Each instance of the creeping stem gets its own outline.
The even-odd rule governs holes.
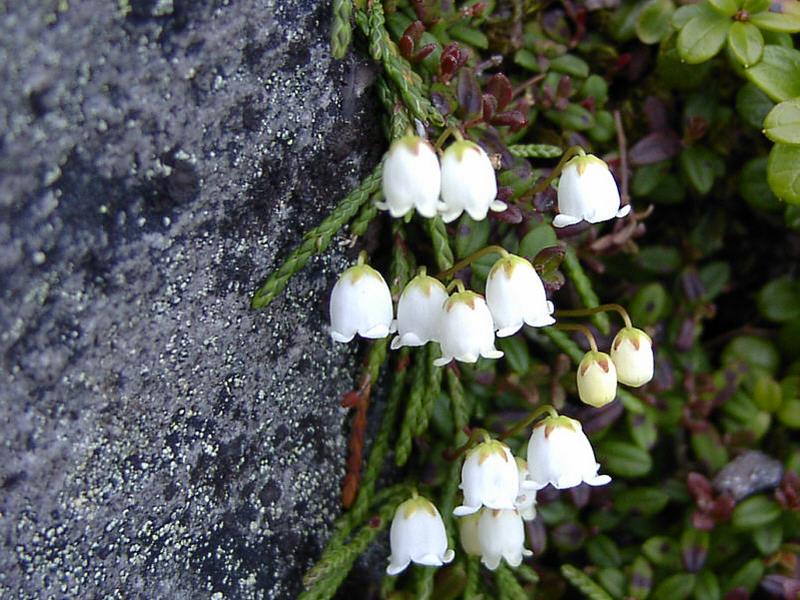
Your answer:
[[[584,325],[571,323],[563,323],[559,322],[554,325],[555,328],[568,331],[579,331],[585,336],[593,352],[597,352],[598,349],[596,341],[590,329]]]
[[[575,317],[590,316],[598,313],[610,311],[616,311],[622,318],[627,328],[632,328],[632,322],[628,313],[625,308],[618,304],[614,303],[608,303],[594,307],[582,309],[559,310],[555,312],[557,317]]]
[[[497,245],[489,245],[461,260],[451,267],[437,274],[436,278],[443,280],[451,277],[459,271],[467,267],[471,264],[485,255],[495,253],[503,257],[510,255],[505,249]]]
[[[539,407],[531,413],[525,418],[514,425],[508,430],[499,436],[499,439],[506,439],[515,435],[531,425],[532,423],[545,414],[554,418],[559,416],[555,408],[548,404],[546,404]]]

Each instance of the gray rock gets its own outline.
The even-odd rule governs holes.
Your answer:
[[[377,101],[366,90],[374,73],[365,59],[331,60],[328,48],[329,3],[207,0],[71,1],[0,3],[0,344],[3,360],[0,376],[0,598],[287,598],[296,596],[302,572],[315,560],[339,510],[338,497],[345,456],[347,415],[338,403],[357,375],[356,346],[333,346],[326,333],[327,292],[353,252],[343,248],[344,234],[264,313],[248,309],[249,296],[260,281],[377,161],[382,147]]]
[[[759,451],[749,450],[738,456],[724,467],[715,477],[712,483],[714,488],[721,493],[727,493],[737,501],[757,492],[773,488],[780,484],[783,474],[783,468],[781,462]]]

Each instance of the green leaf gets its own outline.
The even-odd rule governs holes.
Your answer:
[[[800,316],[800,283],[792,277],[787,275],[773,280],[766,284],[759,292],[757,298],[759,311],[763,316],[771,321],[779,323],[790,321]]]
[[[624,598],[626,586],[626,577],[622,570],[618,568],[612,568],[606,567],[598,570],[597,577],[601,585],[615,598],[619,599]]]
[[[776,144],[770,152],[767,169],[767,180],[771,189],[779,199],[790,204],[800,204],[800,166],[800,146],[796,145]]]
[[[800,50],[767,44],[764,48],[763,55],[759,62],[745,70],[745,76],[775,101],[781,102],[800,95]]]
[[[635,258],[636,262],[639,266],[647,271],[657,273],[666,273],[674,271],[678,269],[682,262],[681,254],[678,249],[671,246],[657,246],[653,245],[642,249]]]
[[[595,126],[595,119],[591,112],[579,104],[571,103],[563,111],[549,110],[544,113],[547,118],[557,124],[566,129],[577,131],[584,131],[590,129]]]
[[[627,442],[610,440],[603,440],[598,447],[598,456],[602,457],[601,463],[611,474],[624,477],[641,477],[649,473],[652,467],[652,459],[647,451],[633,444]]]
[[[751,207],[757,210],[768,212],[778,212],[782,210],[783,206],[773,193],[767,182],[767,166],[768,158],[764,156],[752,159],[745,164],[740,173],[739,180],[739,193]]]
[[[587,131],[587,135],[595,142],[608,142],[616,133],[615,125],[612,114],[605,110],[595,112],[595,125]]]
[[[582,59],[572,54],[566,54],[550,60],[550,70],[583,79],[589,75],[590,71],[588,64]]]
[[[621,491],[615,495],[615,507],[623,513],[634,512],[647,516],[660,513],[669,501],[669,495],[661,489],[653,487],[637,487]]]
[[[670,31],[672,14],[676,11],[672,0],[651,0],[643,9],[639,14],[636,20],[635,28],[636,34],[641,41],[646,44],[654,44],[660,42]]]
[[[800,4],[795,0],[777,0],[770,3],[770,7],[769,11],[763,11],[751,14],[750,21],[755,25],[762,29],[779,32],[792,33],[800,32]]]
[[[647,559],[640,555],[633,560],[629,581],[630,581],[628,592],[631,597],[637,600],[644,600],[649,594],[652,587],[653,575],[653,570]]]
[[[753,530],[765,526],[779,518],[781,514],[781,508],[773,501],[764,495],[757,495],[748,498],[739,503],[735,508],[732,515],[732,523],[736,529],[743,530]]]
[[[731,267],[727,262],[719,261],[714,261],[701,268],[699,272],[699,277],[704,286],[703,299],[711,301],[724,290],[730,279],[731,273]]]
[[[719,600],[721,595],[718,581],[716,575],[711,571],[705,570],[696,576],[696,582],[693,594],[694,600]]]
[[[611,596],[599,585],[593,581],[590,577],[572,565],[565,564],[561,566],[561,573],[570,583],[581,591],[585,596],[591,600],[613,600]]]
[[[796,98],[779,103],[773,108],[766,117],[764,121],[764,134],[771,140],[775,142],[790,144],[800,144],[800,98]]]
[[[449,35],[454,39],[477,48],[484,49],[488,49],[489,43],[487,36],[479,30],[459,24],[456,24],[449,28]]]
[[[731,20],[717,11],[704,11],[691,18],[681,30],[678,36],[677,43],[678,52],[683,60],[691,64],[695,64],[707,61],[719,52],[724,43],[731,24]]]
[[[752,594],[763,576],[765,567],[762,560],[758,558],[754,558],[743,565],[728,581],[726,587],[727,591],[737,588],[742,587],[746,588],[749,593]]]
[[[783,524],[778,520],[763,527],[756,529],[753,533],[753,542],[761,554],[765,556],[771,555],[777,551],[782,543],[783,539]]]
[[[767,10],[771,4],[771,0],[744,0],[743,4],[742,9],[752,15],[753,14]]]
[[[627,417],[630,435],[638,446],[646,450],[650,450],[655,444],[658,438],[658,430],[654,419],[647,413],[639,414],[628,412]]]
[[[777,414],[778,418],[782,424],[793,429],[800,429],[800,399],[796,398],[783,400],[780,408]]]
[[[780,408],[782,401],[782,390],[781,386],[775,379],[768,375],[763,373],[758,373],[756,381],[753,390],[753,399],[756,405],[763,411],[774,413]]]
[[[712,151],[706,148],[699,146],[692,146],[682,151],[679,157],[679,160],[682,172],[692,186],[699,194],[704,195],[708,194],[712,188],[715,177],[715,163],[719,161],[719,157]]]
[[[490,225],[487,219],[476,221],[472,219],[469,215],[465,213],[458,222],[455,239],[455,249],[457,258],[463,258],[486,246],[490,231]]]
[[[757,63],[761,58],[764,47],[764,42],[763,37],[759,29],[750,23],[741,22],[737,21],[732,24],[728,33],[728,43],[733,54],[742,65],[746,68]]]
[[[671,20],[674,28],[680,30],[693,18],[703,12],[700,4],[690,4],[679,7],[673,14]]]
[[[775,105],[770,98],[755,85],[748,82],[743,85],[739,90],[736,97],[736,109],[740,117],[748,124],[754,128],[761,130],[764,120],[769,112]]]
[[[528,347],[523,336],[511,336],[503,338],[499,338],[496,343],[505,354],[505,358],[512,371],[518,374],[523,375],[527,373],[530,367],[531,361]]]
[[[520,243],[518,253],[522,256],[532,260],[544,249],[558,245],[558,240],[555,231],[552,226],[546,223],[541,223],[530,230],[523,238]]]
[[[695,575],[686,573],[678,573],[667,578],[657,586],[650,597],[653,600],[684,600],[690,596],[695,586]]]
[[[598,535],[589,539],[585,546],[587,553],[592,564],[602,567],[610,567],[614,568],[622,566],[622,560],[618,546],[612,539],[604,535]]]
[[[638,290],[630,302],[629,309],[632,319],[637,326],[648,326],[653,325],[659,321],[665,315],[670,303],[668,295],[664,286],[659,283],[651,283]]]
[[[717,471],[727,464],[728,460],[728,454],[725,447],[714,430],[707,430],[692,433],[691,438],[691,445],[694,453],[698,460],[708,466],[710,471]]]
[[[608,84],[602,76],[595,74],[591,74],[584,82],[580,89],[580,96],[583,98],[594,98],[595,102],[595,105],[599,107],[604,105],[608,97]]]
[[[728,17],[733,16],[739,9],[741,3],[736,0],[708,0],[708,3],[716,10]]]
[[[528,49],[522,48],[517,51],[514,56],[514,62],[518,65],[528,70],[538,73],[542,72],[542,69],[535,54]]]

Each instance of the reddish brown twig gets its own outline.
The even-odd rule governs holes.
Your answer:
[[[369,373],[365,373],[360,386],[358,390],[353,390],[344,395],[342,402],[343,407],[355,409],[348,446],[348,455],[346,472],[342,485],[342,502],[345,508],[350,508],[355,500],[360,485],[363,453],[367,423],[367,415],[371,393],[371,379]]]

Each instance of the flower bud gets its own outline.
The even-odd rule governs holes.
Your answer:
[[[406,569],[410,562],[430,566],[439,566],[451,562],[454,556],[453,550],[447,548],[448,541],[443,521],[436,507],[429,500],[416,496],[399,505],[392,521],[390,532],[390,541],[391,553],[387,570],[388,575],[396,575]]]
[[[631,209],[630,204],[620,208],[620,195],[614,178],[605,162],[592,154],[575,157],[566,163],[561,174],[558,186],[558,204],[559,214],[553,219],[553,227],[564,227],[585,220],[591,223],[596,223],[627,215]]]
[[[434,361],[435,366],[444,366],[454,358],[458,361],[472,363],[476,362],[480,356],[487,358],[499,358],[503,356],[503,352],[496,349],[493,323],[491,314],[482,296],[471,291],[455,293],[445,302],[441,316],[439,335],[442,357]]]
[[[524,459],[517,457],[516,461],[519,474],[519,486],[517,498],[515,500],[515,506],[524,521],[530,521],[535,519],[537,498],[536,490],[529,478],[528,468],[527,463]]]
[[[378,208],[389,211],[392,217],[402,217],[415,207],[423,217],[434,217],[437,213],[437,207],[441,184],[441,172],[438,158],[431,144],[419,137],[410,135],[400,138],[391,144],[383,166],[382,186],[385,202],[377,203]]]
[[[345,342],[352,340],[356,333],[366,338],[383,338],[393,331],[393,308],[391,294],[387,285],[380,273],[366,264],[359,264],[348,269],[342,274],[332,290],[330,301],[331,335],[334,341]]]
[[[601,407],[613,401],[616,397],[617,381],[617,374],[614,362],[608,354],[597,351],[588,351],[580,363],[577,370],[577,384],[579,396],[582,402],[595,407]]]
[[[469,451],[462,467],[460,487],[465,495],[463,505],[454,509],[454,515],[461,516],[475,513],[483,506],[494,509],[513,509],[519,486],[519,476],[516,462],[508,447],[500,441],[490,440],[477,445]]]
[[[534,427],[528,443],[527,457],[529,476],[532,486],[538,490],[551,484],[558,489],[564,489],[576,486],[583,482],[593,486],[605,485],[611,481],[610,476],[597,474],[600,466],[596,461],[593,450],[578,421],[564,416],[545,418]]]
[[[499,259],[493,266],[488,275],[486,286],[486,301],[493,318],[498,337],[510,336],[518,331],[524,323],[537,328],[553,324],[556,320],[551,316],[554,310],[553,303],[547,300],[543,284],[535,269],[527,259],[514,255],[508,255]]]
[[[478,535],[478,528],[481,512],[477,512],[460,518],[458,520],[460,542],[462,547],[467,554],[471,556],[481,556],[481,548]]]
[[[448,298],[445,286],[437,279],[422,273],[412,279],[403,290],[398,303],[396,324],[399,335],[392,340],[391,349],[397,349],[404,346],[421,346],[430,341],[437,341],[439,332],[443,304]]]
[[[509,566],[516,567],[521,564],[523,556],[529,556],[533,553],[524,547],[525,533],[523,521],[518,512],[514,509],[506,510],[499,510],[483,509],[478,525],[478,538],[482,554],[481,562],[489,569],[493,571],[498,568],[502,557]]]
[[[465,210],[476,222],[485,219],[489,210],[500,212],[507,208],[506,203],[496,200],[497,188],[494,170],[488,156],[482,148],[473,142],[460,140],[447,147],[442,159],[441,201],[437,207],[444,221],[448,223],[459,217]]]
[[[619,331],[612,342],[610,356],[616,368],[617,378],[621,383],[634,387],[638,387],[652,380],[654,369],[654,361],[651,338],[643,331],[637,328],[625,327]]]

